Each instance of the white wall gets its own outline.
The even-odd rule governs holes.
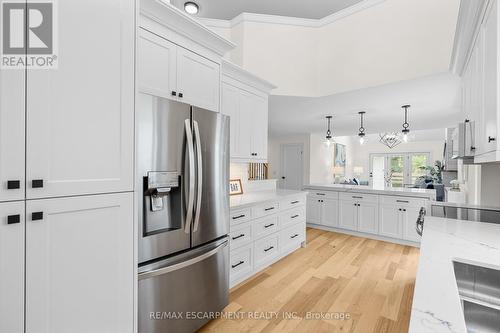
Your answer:
[[[268,152],[269,172],[270,178],[277,179],[278,181],[278,186],[280,185],[282,173],[281,166],[281,145],[286,144],[303,144],[303,183],[304,185],[309,183],[310,166],[309,167],[310,155],[310,138],[309,134],[299,134],[297,135],[272,137],[269,137],[268,148]]]

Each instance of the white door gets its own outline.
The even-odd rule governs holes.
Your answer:
[[[139,36],[137,44],[137,65],[138,87],[139,91],[145,93],[161,97],[168,98],[177,99],[176,82],[176,74],[177,46],[174,44],[140,27],[139,32]]]
[[[18,202],[0,203],[0,332],[17,333],[24,333],[24,242],[25,232],[24,201]]]
[[[358,212],[357,202],[352,200],[339,200],[339,227],[350,230],[357,230]]]
[[[254,154],[253,158],[259,160],[263,161],[267,160],[268,140],[268,99],[257,95],[252,95],[252,116],[253,120],[251,124],[252,128],[252,149],[251,149]]]
[[[253,94],[247,92],[243,90],[240,90],[240,106],[239,110],[238,139],[238,151],[236,157],[245,159],[249,159],[253,158],[252,143],[252,138],[254,131],[252,125],[254,121],[253,117],[256,115],[253,112]]]
[[[363,232],[377,234],[378,232],[378,227],[379,207],[378,203],[364,202],[360,202],[358,206],[358,231]]]
[[[321,209],[322,205],[321,203],[321,199],[318,198],[313,196],[308,196],[307,198],[306,217],[307,223],[318,224],[322,223],[321,222]]]
[[[395,205],[387,204],[381,204],[379,214],[379,234],[384,236],[398,238],[402,238],[403,234],[403,227],[401,213],[402,208]]]
[[[205,109],[217,112],[219,111],[220,87],[220,65],[183,48],[179,47],[177,50],[177,96],[180,101]]]
[[[114,194],[26,201],[27,218],[26,227],[26,333],[132,333],[134,329],[133,325],[134,311],[133,296],[134,292],[133,209],[133,193]]]
[[[58,39],[59,45],[58,70],[27,70],[27,150],[26,154],[27,198],[37,198],[110,192],[128,191],[133,189],[134,100],[135,92],[134,86],[135,0],[104,0],[96,1],[64,0],[57,3],[58,19]]]
[[[402,212],[403,236],[404,239],[416,242],[420,242],[421,238],[416,231],[416,223],[419,213],[420,207],[412,207],[411,206],[403,208]]]
[[[302,144],[281,144],[281,179],[280,184],[283,189],[297,190],[301,190],[303,185],[303,148]]]
[[[24,193],[25,153],[25,134],[24,130],[25,126],[25,75],[23,70],[11,69],[13,70],[0,70],[0,201],[6,201],[21,200],[25,197]]]
[[[339,201],[335,199],[324,198],[322,203],[321,220],[321,224],[330,227],[338,227],[339,225],[338,220],[339,210],[338,205],[339,207]]]

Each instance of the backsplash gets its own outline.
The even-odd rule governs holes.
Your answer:
[[[266,190],[271,190],[276,189],[276,179],[260,180],[249,180],[249,163],[230,163],[230,179],[241,179],[243,189],[244,193],[251,192]]]

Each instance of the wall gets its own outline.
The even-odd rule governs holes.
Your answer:
[[[500,207],[500,164],[485,164],[481,166],[480,177],[481,175],[480,201],[480,205]]]

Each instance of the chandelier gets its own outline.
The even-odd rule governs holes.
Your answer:
[[[397,146],[402,143],[403,139],[402,141],[401,133],[397,132],[389,132],[380,134],[379,133],[380,139],[379,141],[391,149]]]

